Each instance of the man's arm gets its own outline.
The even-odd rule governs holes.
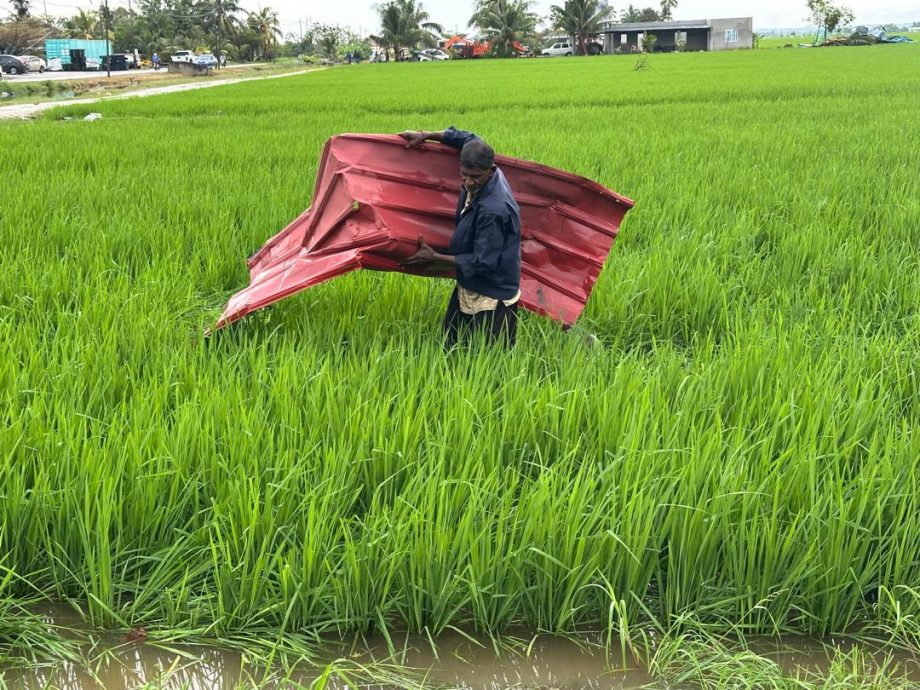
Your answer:
[[[400,266],[406,268],[422,266],[432,269],[447,270],[455,270],[456,266],[455,256],[448,254],[440,253],[427,244],[422,236],[418,236],[418,242],[419,250],[413,255],[400,261]]]
[[[420,131],[402,131],[399,135],[407,141],[406,148],[415,148],[428,140],[444,143],[444,132]]]
[[[457,129],[452,126],[447,129],[442,131],[405,131],[398,134],[407,141],[406,148],[416,148],[426,141],[433,141],[445,144],[460,151],[469,140],[480,139],[477,135],[467,131]]]

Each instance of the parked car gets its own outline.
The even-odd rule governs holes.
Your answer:
[[[95,58],[91,58],[87,57],[85,60],[85,71],[99,71],[101,68],[101,61]]]
[[[39,57],[32,55],[23,55],[18,58],[28,67],[29,71],[43,73],[47,67],[45,60]]]
[[[203,54],[199,55],[194,59],[194,64],[207,67],[218,67],[218,61],[216,57],[212,54],[208,53]]]
[[[25,63],[15,56],[4,54],[0,56],[0,70],[11,75],[24,74],[28,72],[29,70]]]
[[[405,49],[401,53],[401,60],[411,62],[419,62],[440,61],[449,59],[449,55],[438,49],[427,49],[423,50]]]
[[[542,50],[541,55],[544,56],[572,56],[574,52],[574,46],[568,42],[560,42],[554,44],[548,48]]]
[[[449,60],[450,56],[442,50],[435,48],[430,48],[421,51],[424,55],[428,56],[432,60],[438,61]]]
[[[63,71],[63,63],[61,58],[51,58],[48,62],[47,67],[47,71]]]
[[[181,50],[171,54],[171,62],[176,63],[184,62],[191,64],[195,62],[196,54],[190,50]]]

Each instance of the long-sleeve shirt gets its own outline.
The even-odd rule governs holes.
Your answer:
[[[462,188],[455,216],[455,229],[448,251],[455,258],[458,285],[465,289],[494,299],[511,300],[518,295],[520,287],[521,257],[520,244],[521,234],[520,211],[505,177],[497,167],[489,181],[468,200],[468,192]],[[474,134],[451,127],[444,132],[444,143],[459,150],[469,141],[479,138]]]

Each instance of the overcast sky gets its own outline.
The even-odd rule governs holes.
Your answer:
[[[324,0],[320,2],[296,0],[244,0],[240,3],[248,10],[267,5],[279,11],[285,32],[298,33],[301,20],[349,26],[356,32],[373,33],[378,29],[377,14],[373,8],[374,0]],[[755,29],[804,26],[806,22],[805,0],[780,0],[756,2],[741,0],[679,0],[674,19],[702,19],[716,17],[753,16]],[[872,24],[899,21],[920,20],[920,0],[843,0],[844,4],[854,9],[858,24]],[[473,0],[420,0],[434,21],[441,23],[449,30],[464,30],[472,10]],[[537,0],[533,6],[540,15],[547,14],[550,4],[562,4],[562,0]],[[637,7],[658,6],[658,0],[632,1]],[[617,11],[628,5],[628,1],[611,2]]]

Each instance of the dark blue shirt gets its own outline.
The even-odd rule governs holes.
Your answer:
[[[462,188],[455,216],[456,229],[451,239],[448,253],[455,257],[457,282],[466,289],[497,299],[511,299],[518,293],[520,286],[521,260],[520,242],[521,236],[520,211],[506,179],[501,170],[497,168],[489,180],[475,195],[468,209],[464,213],[468,192]],[[444,143],[459,150],[469,141],[479,139],[475,134],[450,127],[444,134]]]

